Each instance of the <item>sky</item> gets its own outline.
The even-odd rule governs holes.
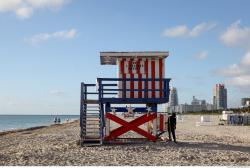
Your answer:
[[[100,65],[99,51],[169,51],[169,56],[166,60],[166,77],[172,79],[170,85],[176,87],[178,91],[179,103],[190,103],[193,95],[200,99],[204,99],[212,104],[213,88],[217,83],[224,83],[228,91],[228,107],[238,107],[242,97],[250,97],[250,25],[249,0],[203,0],[125,0],[105,0],[101,1],[93,0],[0,0],[0,114],[79,114],[80,102],[80,82],[95,83],[97,77],[116,77],[116,66],[104,66]]]

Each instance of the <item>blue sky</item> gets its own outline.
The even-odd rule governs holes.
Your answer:
[[[116,77],[116,66],[100,66],[99,51],[169,51],[170,55],[166,61],[166,77],[172,78],[171,85],[177,87],[180,103],[190,103],[193,96],[212,102],[213,87],[217,83],[225,83],[228,90],[228,100],[230,108],[240,106],[240,97],[250,97],[250,24],[249,1],[223,0],[218,1],[212,0],[207,1],[193,0],[182,1],[178,0],[169,1],[161,0],[152,1],[148,0],[105,0],[101,1],[89,0],[0,0],[0,43],[1,47],[0,54],[0,114],[79,114],[80,82],[94,83],[97,77]]]

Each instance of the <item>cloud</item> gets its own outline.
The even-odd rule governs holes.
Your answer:
[[[246,54],[241,61],[241,64],[247,66],[250,66],[250,52],[246,53]],[[249,67],[249,68],[250,68],[250,67]]]
[[[77,30],[75,29],[72,29],[68,30],[64,30],[51,33],[42,33],[36,34],[29,38],[28,38],[24,40],[32,44],[36,44],[41,42],[46,41],[50,39],[71,39],[75,38],[77,34]]]
[[[18,18],[25,19],[30,18],[34,12],[35,10],[44,9],[57,10],[59,9],[66,4],[70,2],[70,0],[0,0],[0,13],[4,13],[8,12],[15,13],[15,14]]]
[[[248,75],[243,75],[234,77],[228,80],[227,82],[231,84],[232,85],[238,86],[241,87],[247,87],[249,90],[250,84],[250,74]]]
[[[197,25],[190,31],[189,36],[194,37],[198,36],[202,33],[209,30],[214,28],[216,25],[216,23],[210,23],[204,22],[202,23],[201,23]]]
[[[241,21],[239,20],[233,23],[224,31],[220,37],[220,40],[225,44],[228,46],[233,47],[237,46],[244,47],[250,47],[250,27],[241,27],[240,25]]]
[[[196,37],[200,35],[202,33],[214,28],[217,24],[213,22],[204,22],[194,26],[190,31],[186,25],[181,25],[170,28],[165,29],[163,33],[163,36],[168,37],[173,37],[171,38],[178,37]]]
[[[33,9],[30,7],[23,7],[19,8],[15,11],[17,16],[22,19],[25,19],[30,17],[33,13]]]
[[[208,51],[202,51],[200,52],[196,55],[194,57],[199,60],[205,60],[206,59],[208,55]]]
[[[48,8],[53,9],[57,8],[57,9],[62,7],[64,5],[70,1],[68,0],[27,0],[25,1],[33,7],[36,8]]]
[[[0,12],[6,12],[14,10],[14,11],[22,4],[22,0],[0,0]]]
[[[215,72],[221,76],[226,77],[226,82],[230,85],[236,86],[241,89],[249,91],[250,85],[250,27],[244,27],[240,25],[242,21],[238,20],[227,27],[220,37],[221,42],[230,47],[236,47],[246,49],[246,53],[238,63],[230,65],[228,67],[220,69]]]
[[[245,73],[244,67],[243,69],[240,65],[236,64],[232,64],[234,65],[231,65],[226,68],[221,69],[216,72],[219,74],[219,75],[229,77],[240,76],[240,75]]]
[[[216,71],[218,75],[223,76],[227,78],[226,82],[230,85],[236,86],[241,88],[244,87],[250,87],[250,51],[245,54],[245,55],[238,64],[234,64],[222,69]]]
[[[177,26],[172,28],[167,29],[163,32],[163,36],[170,37],[177,37],[185,35],[188,33],[188,28],[184,25],[179,25],[181,26]]]

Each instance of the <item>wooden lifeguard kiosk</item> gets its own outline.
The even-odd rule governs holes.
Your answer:
[[[89,84],[81,83],[81,95],[80,118],[80,125],[81,129],[80,136],[81,145],[91,142],[92,143],[96,142],[102,144],[106,142],[112,142],[118,140],[120,136],[129,131],[133,131],[144,137],[144,138],[155,142],[158,134],[164,131],[164,116],[161,114],[157,114],[157,104],[167,103],[169,99],[169,85],[170,79],[165,78],[165,59],[169,56],[168,52],[100,52],[100,59],[101,65],[115,65],[118,67],[117,78],[97,78],[96,84]],[[121,113],[132,113],[140,113],[140,115],[133,115],[133,120],[128,121],[116,114]],[[153,131],[148,131],[141,128],[141,125],[148,122],[153,123]],[[109,123],[110,121],[115,122],[121,126],[111,130]],[[141,104],[137,107],[124,107],[129,104],[131,105]],[[96,95],[97,99],[91,99],[89,95]],[[91,87],[95,90],[90,92]]]

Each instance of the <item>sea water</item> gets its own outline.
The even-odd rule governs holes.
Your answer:
[[[60,118],[61,122],[61,123],[74,120],[79,119],[79,115],[56,115],[58,116],[50,115],[0,115],[0,132],[10,130],[16,129],[20,129],[32,127],[41,126],[47,126],[53,124],[54,124],[54,119],[55,117]]]

